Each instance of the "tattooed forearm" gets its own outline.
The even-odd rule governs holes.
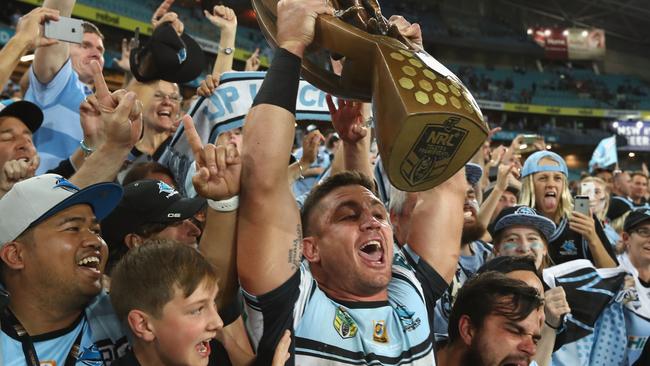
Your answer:
[[[298,270],[302,256],[302,229],[299,223],[296,230],[296,236],[292,243],[292,245],[288,253],[288,261],[291,265],[293,270]]]

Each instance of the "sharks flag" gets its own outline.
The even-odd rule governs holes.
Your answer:
[[[199,97],[189,109],[189,114],[193,117],[194,123],[203,143],[214,143],[219,135],[226,131],[243,126],[245,118],[267,72],[228,72],[221,75],[219,85],[209,98]],[[172,172],[181,192],[189,197],[194,195],[191,179],[194,172],[193,156],[192,151],[184,135],[184,127],[180,125],[171,142],[159,160],[161,164],[167,166]],[[296,104],[296,120],[310,120],[331,121],[325,98],[326,93],[301,79]]]
[[[614,164],[618,163],[616,140],[616,135],[612,135],[611,137],[608,137],[601,140],[594,151],[591,159],[589,162],[589,171],[593,172],[597,167],[604,168]]]

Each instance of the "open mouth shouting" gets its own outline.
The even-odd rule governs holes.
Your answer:
[[[369,240],[361,245],[358,250],[360,257],[364,263],[371,267],[383,267],[386,262],[385,255],[385,251],[380,241],[378,240]]]
[[[211,352],[210,342],[213,338],[208,338],[198,343],[195,347],[196,351],[198,352],[201,357],[209,357],[209,356]]]
[[[86,256],[81,259],[77,262],[78,267],[94,277],[101,277],[101,268],[100,270],[101,262],[101,257],[97,254],[92,253]]]

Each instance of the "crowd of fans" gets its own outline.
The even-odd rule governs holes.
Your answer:
[[[373,147],[370,104],[326,98],[334,129],[323,131],[309,125],[297,152],[294,148],[296,103],[302,58],[313,40],[316,17],[335,11],[323,0],[280,0],[277,10],[277,40],[279,48],[242,126],[222,133],[212,142],[202,140],[191,116],[184,114],[178,83],[188,75],[193,41],[184,34],[183,23],[171,9],[173,0],[165,0],[151,17],[155,31],[150,44],[129,50],[132,54],[124,59],[134,76],[123,89],[109,91],[103,76],[103,35],[93,24],[85,23],[82,44],[70,44],[43,37],[43,24],[71,14],[75,0],[48,0],[18,20],[15,36],[0,51],[0,84],[5,85],[23,53],[36,48],[24,99],[7,101],[0,118],[0,365],[346,365],[650,365],[650,195],[647,171],[631,172],[601,166],[571,193],[566,162],[540,139],[523,150],[524,136],[517,136],[509,146],[492,146],[489,135],[472,160],[442,184],[423,192],[403,192],[391,186]],[[202,82],[196,94],[208,97],[219,88],[220,73],[231,70],[237,21],[231,9],[217,5],[205,18],[221,29],[220,50],[212,73]],[[180,125],[194,157],[192,182],[196,196],[183,197],[171,169],[157,162]],[[172,54],[173,70],[163,59],[151,59],[157,38],[162,37],[171,43],[181,41],[186,52]],[[419,45],[419,27],[401,18],[390,18]],[[575,195],[585,195],[588,205],[578,205]],[[251,71],[260,66],[254,58],[246,66]]]

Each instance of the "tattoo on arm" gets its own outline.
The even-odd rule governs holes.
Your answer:
[[[302,231],[301,224],[298,224],[296,231],[296,238],[293,240],[292,245],[288,253],[288,261],[292,266],[292,270],[298,270],[302,256]]]

